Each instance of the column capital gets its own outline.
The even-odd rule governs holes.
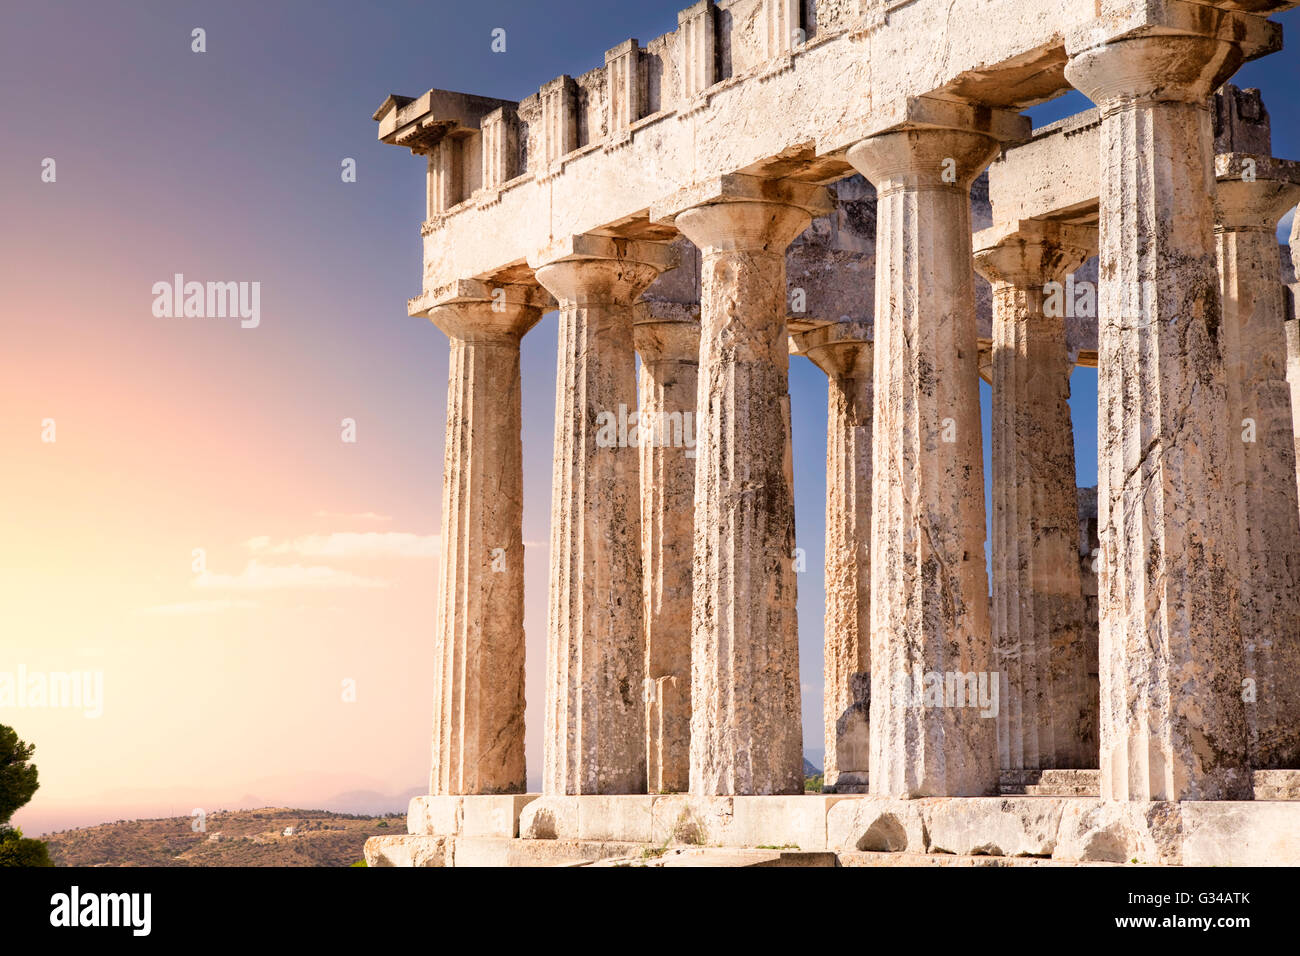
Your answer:
[[[1148,35],[1130,38],[1085,50],[1071,57],[1065,70],[1067,80],[1101,108],[1103,115],[1115,109],[1121,109],[1134,102],[1170,102],[1203,105],[1213,91],[1235,72],[1242,62],[1241,50],[1232,43],[1216,37],[1177,35]]]
[[[1217,182],[1215,201],[1216,224],[1219,230],[1236,231],[1254,229],[1273,232],[1284,215],[1300,198],[1300,162],[1279,159],[1269,156],[1234,153],[1218,154],[1215,159],[1215,171]]]
[[[653,222],[676,225],[689,239],[696,240],[678,220],[685,214],[715,206],[734,206],[738,208],[715,210],[714,218],[734,217],[738,223],[744,220],[746,207],[757,207],[759,215],[769,214],[771,206],[785,206],[807,218],[808,222],[817,217],[831,214],[835,207],[828,191],[823,187],[795,180],[761,177],[736,173],[711,178],[681,189],[651,206],[650,217]],[[808,226],[806,224],[788,238],[786,244]],[[693,217],[697,222],[702,217]]]
[[[1158,51],[1172,40],[1196,38],[1213,38],[1227,42],[1236,47],[1242,59],[1253,59],[1282,49],[1282,26],[1250,12],[1186,0],[1149,0],[1143,3],[1127,4],[1118,10],[1108,9],[1106,14],[1066,31],[1065,51],[1072,61],[1083,54],[1108,51],[1119,54],[1115,63],[1137,68],[1142,73],[1157,81],[1167,63],[1162,63]],[[1151,58],[1144,69],[1134,61],[1144,55],[1135,47],[1120,50],[1120,44],[1138,41]],[[1100,102],[1070,77],[1072,64],[1065,69],[1067,79],[1096,102]],[[1179,100],[1178,95],[1154,95],[1155,100]],[[1205,96],[1221,85],[1219,81],[1211,84]],[[1113,80],[1122,83],[1128,78],[1118,74]],[[1104,79],[1104,66],[1098,79]]]
[[[677,252],[669,243],[637,240],[589,234],[580,234],[555,240],[528,257],[528,263],[534,269],[536,280],[562,303],[602,302],[631,306],[660,273],[677,267]]]
[[[1153,0],[1082,24],[1067,33],[1065,46],[1069,61],[1064,71],[1067,80],[1105,110],[1135,102],[1177,102],[1201,104],[1245,61],[1282,49],[1282,26],[1252,13],[1183,0]]]
[[[495,284],[478,280],[458,280],[427,292],[407,302],[410,315],[427,317],[449,337],[469,341],[483,341],[520,338],[540,320],[544,312],[554,307],[553,299],[545,290],[537,286],[519,283]]]
[[[968,193],[975,178],[999,153],[1002,141],[988,131],[979,129],[960,129],[943,126],[911,125],[875,133],[848,149],[847,160],[876,187],[877,196],[902,188],[948,189]]]
[[[1039,286],[1076,269],[1098,250],[1098,227],[1037,220],[1021,220],[997,225],[974,234],[973,239],[975,269],[990,282],[1001,282],[1020,287]]]
[[[817,154],[828,154],[861,141],[886,134],[908,130],[939,129],[981,133],[999,143],[1010,144],[1028,140],[1032,132],[1032,124],[1028,117],[1016,111],[991,107],[961,99],[924,95],[899,97],[874,106],[870,112],[837,125],[833,131],[818,141]]]
[[[865,376],[871,378],[873,365],[873,335],[870,323],[857,320],[830,323],[790,335],[791,351],[810,360],[830,378]]]

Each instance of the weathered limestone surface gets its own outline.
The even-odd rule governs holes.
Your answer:
[[[505,291],[496,310],[484,291],[468,283],[459,296],[430,309],[429,316],[448,336],[451,342],[442,513],[442,547],[438,611],[435,628],[435,710],[431,794],[483,794],[521,792],[525,789],[522,486],[520,339],[540,318],[546,297],[533,290],[514,286]]]
[[[477,172],[484,145],[483,116],[501,103],[452,111],[437,97],[391,97],[376,113],[382,139],[399,145],[443,135],[457,143],[463,173],[455,203],[429,220],[425,230],[425,287],[430,290],[457,276],[493,277],[519,264],[550,236],[590,233],[645,209],[683,184],[740,171],[785,176],[791,162],[808,167],[808,180],[828,184],[850,172],[841,151],[891,119],[907,98],[938,92],[1015,110],[1046,99],[1067,88],[1061,74],[1062,31],[1093,16],[1093,8],[1056,0],[924,0],[885,9],[851,0],[821,0],[803,5],[806,41],[768,58],[758,37],[764,18],[706,6],[682,21],[676,32],[636,46],[638,84],[625,84],[625,51],[566,83],[553,83],[517,105],[518,144],[509,173],[500,183]],[[997,30],[968,30],[971,22],[998,23]]]
[[[954,799],[940,798],[901,799],[873,796],[772,796],[701,797],[688,795],[603,796],[543,796],[524,807],[520,819],[520,840],[498,840],[498,854],[507,854],[514,843],[517,858],[542,861],[587,846],[590,856],[608,856],[602,848],[632,844],[660,847],[782,847],[801,851],[870,852],[895,855],[1033,857],[1058,861],[1227,866],[1300,863],[1300,801],[1275,798],[1240,802],[1165,802],[1105,801],[1092,797],[1034,796]],[[1258,774],[1260,793],[1268,786],[1294,793],[1291,780],[1267,780],[1268,773]],[[456,865],[463,865],[459,848],[488,838],[455,837]]]
[[[1296,498],[1296,463],[1290,389],[1286,380],[1285,287],[1278,279],[1279,259],[1275,235],[1279,220],[1300,195],[1300,164],[1234,152],[1217,156],[1216,237],[1223,306],[1223,338],[1230,427],[1241,431],[1229,443],[1232,455],[1232,498],[1237,507],[1234,523],[1240,547],[1240,603],[1245,679],[1254,683],[1243,692],[1251,767],[1269,769],[1300,766],[1300,513]]]
[[[869,327],[863,322],[841,322],[798,334],[796,347],[828,375],[828,418],[827,425],[824,653],[824,785],[830,793],[849,788],[865,793],[869,764],[870,658],[872,379],[874,361]]]
[[[839,865],[837,855],[826,851],[806,851],[771,848],[675,848],[661,851],[648,855],[643,850],[640,854],[620,859],[608,859],[589,864],[596,867],[679,868],[709,867],[820,868],[833,868]]]
[[[364,856],[368,867],[445,867],[451,865],[453,838],[438,836],[392,835],[368,838],[364,847]]]
[[[1288,305],[1288,318],[1285,325],[1287,348],[1287,378],[1290,390],[1297,462],[1300,468],[1300,413],[1293,413],[1300,410],[1300,317],[1300,272],[1300,207],[1298,207],[1293,219],[1288,248],[1290,253],[1291,275],[1286,275],[1284,269],[1284,281],[1289,283],[1290,299]],[[1300,469],[1297,474],[1298,489],[1300,487]]]
[[[827,810],[839,800],[855,798],[803,794],[783,796],[702,796],[682,794],[599,798],[563,796],[545,796],[525,807],[520,818],[521,839],[605,841],[618,840],[658,844],[747,846],[788,845],[808,851],[827,848]]]
[[[1072,54],[1065,75],[1101,108],[1099,441],[1102,617],[1100,639],[1102,797],[1121,800],[1218,799],[1249,797],[1235,549],[1233,538],[1227,421],[1204,409],[1226,406],[1226,382],[1213,234],[1214,178],[1209,94],[1242,62],[1238,46],[1207,36],[1138,36],[1118,40],[1086,30],[1066,43]]]
[[[652,210],[652,218],[668,219],[699,248],[702,256],[700,365],[696,407],[701,420],[696,457],[692,629],[692,698],[690,790],[693,794],[769,794],[802,792],[802,738],[795,606],[793,477],[789,449],[790,424],[784,258],[787,245],[818,215],[830,211],[824,190],[733,176],[720,183],[684,193]]]
[[[545,793],[641,793],[646,789],[645,711],[643,701],[644,645],[638,448],[619,432],[618,422],[637,407],[632,305],[658,274],[673,264],[666,246],[581,236],[544,251],[535,262],[537,280],[554,294],[560,305],[552,521],[546,724],[543,787]]]
[[[523,808],[537,798],[538,794],[512,794],[508,795],[433,795],[413,797],[409,804],[407,816],[407,832],[412,835],[451,836],[515,837],[519,835],[519,817]]]
[[[1291,229],[1288,241],[1292,271],[1291,281],[1296,284],[1300,284],[1300,206],[1297,206],[1293,216]]]
[[[996,724],[976,706],[928,706],[908,699],[900,691],[935,674],[989,674],[992,670],[984,548],[985,525],[979,404],[974,398],[978,373],[970,223],[970,182],[997,152],[997,140],[984,131],[924,127],[883,132],[851,148],[847,158],[876,186],[878,207],[872,483],[870,767],[872,793],[891,796],[974,795],[997,792]]]
[[[691,622],[696,423],[695,417],[700,329],[698,320],[660,321],[650,319],[634,325],[635,346],[641,357],[640,398],[640,455],[645,634],[645,697],[648,788],[652,792],[679,792],[689,787],[691,690]]]
[[[1049,283],[1060,281],[1090,256],[1097,240],[1095,229],[1029,220],[976,233],[975,266],[993,283],[994,321],[992,410],[993,474],[993,638],[996,669],[1002,676],[1003,693],[997,718],[1001,770],[1090,767],[1097,762],[1097,742],[1088,702],[1088,680],[1079,561],[1079,530],[1072,420],[1068,402],[1070,366],[1063,309],[1044,306]]]
[[[1257,770],[1253,774],[1255,800],[1275,800],[1300,801],[1300,770],[1288,769],[1286,770]]]
[[[1099,713],[1100,693],[1099,670],[1099,642],[1100,608],[1098,589],[1100,550],[1098,531],[1098,510],[1097,487],[1077,488],[1080,529],[1079,571],[1084,604],[1083,627],[1083,646],[1086,659],[1087,689],[1085,695],[1087,710],[1084,718],[1089,728],[1089,736],[1099,748]]]

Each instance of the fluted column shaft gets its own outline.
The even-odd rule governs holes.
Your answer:
[[[1244,679],[1255,683],[1246,694],[1246,723],[1251,765],[1256,770],[1300,767],[1300,512],[1297,507],[1296,466],[1290,389],[1286,378],[1285,287],[1279,279],[1280,261],[1275,235],[1278,221],[1300,194],[1300,185],[1265,178],[1271,159],[1250,157],[1245,180],[1237,157],[1223,155],[1219,160],[1229,167],[1217,183],[1217,249],[1223,307],[1223,333],[1230,427],[1241,432],[1230,436],[1233,466],[1231,499],[1236,503],[1241,567],[1240,598]],[[1286,171],[1299,180],[1300,168]]]
[[[924,127],[878,134],[849,149],[848,160],[877,187],[873,452],[870,766],[872,793],[903,797],[994,793],[997,785],[996,730],[988,694],[997,690],[992,668],[984,546],[985,522],[970,218],[970,184],[996,153],[996,142],[981,133]],[[984,680],[986,706],[980,706],[979,680]]]
[[[1287,378],[1290,390],[1297,464],[1300,469],[1300,321],[1296,316],[1300,316],[1300,206],[1293,220],[1289,241],[1291,256],[1293,281],[1287,286],[1286,294],[1290,296],[1290,318],[1285,322],[1287,349]],[[1300,494],[1300,470],[1297,470],[1297,487]]]
[[[696,460],[693,582],[690,792],[701,795],[798,793],[803,791],[802,738],[793,552],[795,544],[786,327],[785,247],[812,221],[805,209],[777,202],[746,201],[697,206],[676,216],[677,228],[701,250],[702,266],[700,365],[696,407],[701,418]]]
[[[829,792],[841,787],[860,790],[868,784],[869,761],[871,534],[872,395],[873,351],[866,323],[842,322],[805,332],[796,337],[798,348],[826,374],[828,379],[825,540],[824,681],[824,786]]]
[[[1298,493],[1300,493],[1300,320],[1293,318],[1284,322],[1287,353],[1286,358],[1287,378],[1290,394],[1290,404],[1293,411],[1293,437],[1298,469],[1296,477]],[[1289,294],[1295,295],[1294,290],[1288,290]]]
[[[1066,69],[1067,78],[1100,106],[1099,441],[1101,796],[1121,800],[1237,799],[1250,797],[1242,689],[1242,651],[1237,609],[1238,573],[1229,482],[1230,460],[1223,330],[1213,236],[1213,137],[1207,98],[1241,60],[1233,45],[1205,36],[1148,36],[1110,42],[1075,53]]]
[[[997,720],[1000,767],[1004,771],[1094,767],[1097,760],[1097,736],[1088,685],[1090,656],[1085,648],[1079,558],[1079,525],[1065,321],[1064,314],[1046,314],[1047,285],[1079,267],[1093,252],[1067,227],[1026,222],[1020,231],[991,230],[978,234],[975,263],[993,287],[992,475],[992,632],[997,669],[1003,676],[1003,692]]]
[[[645,620],[645,697],[648,788],[651,793],[686,791],[689,785],[691,692],[691,619],[697,385],[700,329],[698,321],[645,321],[635,325],[636,348],[641,357],[639,426],[641,474],[643,597]]]
[[[463,302],[431,309],[430,318],[451,338],[442,509],[442,540],[438,606],[435,630],[435,692],[431,794],[485,794],[524,792],[526,786],[524,739],[524,662],[520,338],[541,316],[541,309],[504,302],[495,311],[490,302]]]
[[[626,421],[636,408],[636,380],[632,322],[632,304],[658,272],[653,266],[626,258],[579,258],[563,259],[537,268],[536,279],[555,296],[560,306],[554,448],[546,710],[543,791],[550,794],[645,793],[646,785],[643,690],[644,662],[638,448],[627,438]]]

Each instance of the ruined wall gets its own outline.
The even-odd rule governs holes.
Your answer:
[[[842,31],[851,27],[859,20],[861,0],[806,0],[803,5],[806,30],[810,39],[816,36]]]
[[[577,78],[577,100],[578,144],[579,148],[604,139],[609,133],[609,108],[606,69],[602,67],[590,71]]]
[[[835,204],[834,213],[814,220],[808,229],[790,245],[786,257],[788,297],[792,317],[817,321],[870,320],[874,313],[876,198],[874,188],[859,174],[839,181],[831,189]]]

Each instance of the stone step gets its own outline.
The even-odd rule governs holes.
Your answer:
[[[1026,785],[1025,790],[1026,795],[1055,796],[1098,796],[1100,791],[1100,771],[1093,769],[1052,769],[1042,771],[1037,783]]]
[[[803,851],[774,848],[675,848],[649,847],[640,854],[628,857],[598,860],[585,865],[596,867],[761,867],[807,868],[838,867],[837,854],[827,851]]]
[[[1126,864],[1115,863],[1070,861],[1038,857],[1013,857],[982,855],[927,854],[902,852],[896,853],[873,851],[841,851],[838,855],[839,865],[845,867],[994,867],[1005,868],[1028,867],[1076,867],[1121,866]]]
[[[1032,785],[1025,788],[1024,795],[1029,796],[1076,797],[1096,797],[1100,794],[1096,787],[1085,785],[1062,786],[1058,785]]]
[[[1081,797],[1098,796],[1100,792],[1100,771],[1095,769],[1053,769],[1055,770],[1003,772],[1000,781],[1000,789],[1003,795],[1024,794],[1034,796]],[[1300,800],[1300,770],[1261,770],[1253,773],[1254,798],[1261,801],[1289,801]]]
[[[613,857],[626,858],[638,857],[646,850],[642,844],[616,841],[545,840],[537,841],[497,837],[438,836],[408,834],[372,837],[365,843],[365,858],[369,867],[531,867],[587,865],[597,860]]]
[[[1271,801],[1282,800],[1291,801],[1300,800],[1300,770],[1266,770],[1254,772],[1253,779],[1255,799]]]

